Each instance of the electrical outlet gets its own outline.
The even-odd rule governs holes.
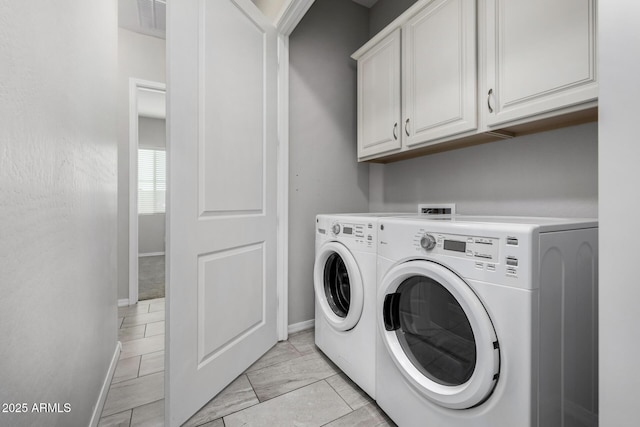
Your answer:
[[[437,215],[447,214],[455,215],[455,204],[418,204],[418,211],[420,214],[431,215]]]

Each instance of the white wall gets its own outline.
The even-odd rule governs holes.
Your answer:
[[[129,295],[129,151],[129,77],[165,83],[166,58],[165,51],[165,40],[136,33],[120,28],[118,32],[118,79],[117,83],[118,111],[117,115],[118,121],[118,281],[118,299],[128,299]]]
[[[372,165],[370,172],[370,207],[372,211],[417,211],[417,202],[433,203],[455,202],[459,213],[468,214],[597,217],[598,196],[597,191],[598,146],[597,123],[590,123],[582,125],[485,144],[421,157],[383,165]]]
[[[117,345],[116,260],[116,230],[117,150],[115,130],[115,84],[117,53],[117,19],[116,2],[89,2],[82,0],[67,0],[63,2],[0,1],[0,295],[0,403],[32,403],[70,403],[71,413],[13,414],[0,412],[0,426],[85,426],[89,424]]]
[[[147,214],[138,216],[138,253],[143,254],[165,252],[165,236],[166,232],[165,221],[165,213]],[[144,117],[139,117],[138,126],[138,144],[140,148],[155,148],[166,149],[166,132],[165,119],[160,119]]]
[[[368,36],[368,14],[366,9],[350,1],[338,0],[317,0],[290,37],[290,119],[289,242],[289,323],[293,324],[314,318],[313,276],[315,215],[319,213],[340,212],[361,212],[368,210],[368,165],[356,163],[356,64],[349,56],[366,41]]]
[[[598,3],[599,23],[599,56],[600,90],[599,102],[600,238],[600,293],[599,297],[600,329],[600,427],[638,426],[638,399],[640,387],[640,332],[638,314],[640,295],[637,248],[640,205],[638,167],[640,152],[638,133],[638,120],[640,113],[638,77],[640,73],[640,57],[635,50],[640,44],[640,28],[638,24],[640,5],[634,1],[602,1]]]

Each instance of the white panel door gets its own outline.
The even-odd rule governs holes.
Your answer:
[[[476,129],[477,125],[476,78],[476,10],[475,1],[463,0],[434,0],[409,20],[403,27],[403,122],[402,129],[405,146],[411,146]]]
[[[596,59],[596,11],[595,0],[486,0],[484,30],[486,50],[486,91],[482,96],[481,107],[489,126],[503,123],[597,99]]]
[[[168,248],[169,256],[167,305],[168,327],[167,350],[167,419],[170,426],[179,426],[276,343],[276,149],[276,84],[277,60],[275,31],[250,0],[183,0],[168,3],[168,158],[169,183],[168,212]]]
[[[401,118],[400,81],[400,30],[398,29],[381,41],[358,60],[358,159],[364,159],[401,148],[400,122]]]

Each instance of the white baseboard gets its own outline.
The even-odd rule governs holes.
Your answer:
[[[310,320],[288,325],[288,333],[290,334],[310,329],[314,327],[315,323],[315,318]]]
[[[123,299],[120,299],[117,301],[118,307],[124,307],[129,305],[129,299],[127,298]]]
[[[105,378],[92,415],[89,427],[97,427],[99,422],[113,376],[115,372],[117,363],[119,359],[122,347],[121,341],[118,341],[108,370]]]
[[[154,252],[150,253],[141,253],[137,256],[141,257],[145,257],[158,256],[165,255],[165,252]]]

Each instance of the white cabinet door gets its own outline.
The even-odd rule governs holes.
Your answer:
[[[277,83],[276,31],[250,0],[182,0],[169,2],[167,43],[168,53],[169,206],[167,218],[168,222],[169,279],[167,301],[168,315],[166,405],[168,426],[179,426],[276,343],[276,219]]]
[[[476,76],[476,10],[475,1],[463,0],[435,0],[408,21],[403,27],[403,120],[402,129],[405,146],[410,146],[476,129],[477,125]]]
[[[595,28],[596,22],[595,0],[485,0],[483,13],[486,53],[486,90],[481,96],[481,108],[489,126],[493,126],[597,99]]]
[[[397,29],[358,59],[358,156],[359,160],[401,148],[401,136],[400,63],[400,29]]]

